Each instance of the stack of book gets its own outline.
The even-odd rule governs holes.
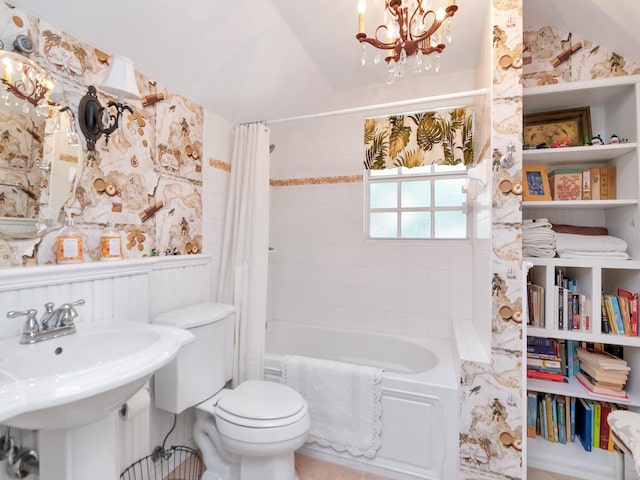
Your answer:
[[[577,348],[577,356],[580,362],[579,371],[575,373],[576,380],[590,393],[596,395],[614,398],[628,398],[624,389],[630,369],[625,360],[616,357],[606,352],[598,353],[589,351],[583,348]]]
[[[566,349],[566,342],[553,339],[537,337],[527,337],[527,377],[532,378],[564,382],[567,374]]]

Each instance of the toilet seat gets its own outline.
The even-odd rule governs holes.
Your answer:
[[[250,380],[242,383],[235,389],[220,398],[214,408],[214,414],[217,418],[241,427],[258,429],[263,428],[274,428],[283,427],[297,423],[308,415],[308,406],[302,396],[296,391],[289,387],[275,382],[255,381]]]

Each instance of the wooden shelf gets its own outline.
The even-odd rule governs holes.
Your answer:
[[[615,452],[599,449],[594,449],[590,452],[586,452],[578,440],[564,444],[550,442],[542,438],[526,438],[527,466],[555,472],[587,480],[614,479],[614,472]],[[633,462],[626,462],[629,472],[633,471]],[[627,478],[636,478],[630,474]]]
[[[560,165],[605,163],[607,161],[621,156],[637,149],[637,143],[628,143],[624,144],[619,144],[595,146],[588,146],[526,150],[522,151],[524,164]]]
[[[580,81],[533,87],[523,88],[523,101],[526,113],[557,110],[579,106],[605,107],[621,96],[631,95],[640,77],[636,76],[628,76],[624,77],[614,77],[592,80]]]
[[[619,269],[640,270],[640,261],[636,260],[593,259],[569,259],[556,257],[552,258],[524,257],[523,260],[531,263],[535,266],[562,267],[595,268],[608,270],[609,269]]]
[[[567,383],[546,380],[527,378],[527,390],[531,391],[547,393],[559,395],[567,395],[572,397],[612,402],[617,404],[633,406],[640,406],[640,398],[634,396],[627,392],[628,398],[622,399],[607,396],[603,396],[592,394],[586,390],[573,378],[569,379]]]

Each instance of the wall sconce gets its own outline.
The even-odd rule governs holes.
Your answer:
[[[135,71],[131,60],[121,56],[113,55],[110,62],[110,66],[103,83],[99,86],[100,90],[113,95],[117,97],[117,102],[110,101],[103,107],[97,97],[97,92],[95,86],[89,86],[88,92],[81,100],[79,104],[78,119],[80,128],[86,139],[87,149],[91,151],[95,150],[95,144],[101,136],[105,135],[107,145],[109,137],[119,126],[122,115],[126,111],[133,113],[132,108],[124,103],[124,98],[137,100],[141,98],[135,79]]]

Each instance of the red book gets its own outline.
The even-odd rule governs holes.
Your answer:
[[[600,449],[607,450],[608,446],[610,431],[609,426],[607,422],[607,417],[611,410],[611,405],[606,402],[600,402],[601,406],[600,434],[599,447]]]
[[[533,370],[527,369],[527,377],[553,381],[566,382],[565,377],[560,373],[546,372],[537,370]]]
[[[638,294],[625,289],[617,289],[617,295],[629,299],[631,308],[631,320],[632,336],[638,336]]]

